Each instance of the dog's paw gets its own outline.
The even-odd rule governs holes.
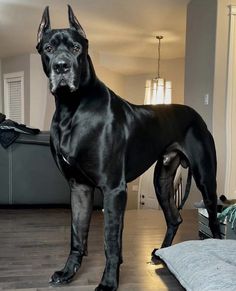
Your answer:
[[[70,283],[74,276],[80,268],[82,260],[82,256],[74,255],[75,254],[70,254],[67,261],[65,266],[62,270],[58,271],[55,272],[52,276],[49,282],[52,285],[58,286],[59,285],[66,284]]]
[[[102,285],[104,284],[99,284],[97,288],[96,287],[95,291],[117,291],[117,287],[108,286]]]
[[[159,257],[154,253],[159,249],[154,249],[151,254],[151,263],[155,265],[160,264],[161,260],[160,261],[160,257]]]
[[[70,272],[56,271],[52,276],[50,279],[49,283],[52,285],[61,285],[70,283],[74,275],[75,274],[68,273]]]
[[[67,271],[61,270],[63,271],[56,271],[52,276],[50,279],[49,283],[52,285],[61,285],[70,283],[76,272],[76,270],[72,271]]]

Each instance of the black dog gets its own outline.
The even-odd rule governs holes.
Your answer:
[[[214,237],[220,237],[219,226],[216,215],[216,159],[215,148],[213,139],[201,117],[192,109],[186,106],[180,105],[139,106],[131,104],[121,98],[108,88],[97,78],[90,58],[88,54],[88,42],[84,31],[69,6],[68,8],[70,28],[66,29],[50,29],[49,8],[45,9],[39,29],[37,49],[41,55],[44,70],[50,81],[51,91],[55,97],[56,108],[51,127],[51,150],[57,165],[68,181],[71,189],[72,222],[71,231],[71,251],[63,270],[55,272],[50,281],[55,284],[60,284],[69,282],[80,267],[83,255],[87,255],[87,239],[93,203],[93,192],[95,187],[100,188],[104,196],[105,244],[106,265],[101,282],[95,290],[117,290],[119,277],[119,267],[122,262],[122,235],[124,214],[126,203],[126,184],[136,178],[149,168],[154,162],[158,161],[154,175],[154,183],[158,200],[164,212],[167,225],[167,230],[162,247],[170,245],[182,220],[174,201],[173,181],[177,167],[181,164],[189,167],[201,192],[209,214],[210,227]]]

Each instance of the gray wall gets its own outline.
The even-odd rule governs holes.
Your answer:
[[[192,0],[189,4],[187,10],[187,19],[186,42],[185,74],[185,91],[184,95],[186,104],[197,110],[201,115],[207,124],[210,131],[212,131],[213,96],[215,51],[216,31],[217,5],[217,0]],[[207,93],[209,97],[209,105],[204,105],[204,97]]]
[[[22,71],[24,72],[24,88],[25,108],[25,123],[29,125],[30,119],[30,56],[28,55],[21,55],[23,56],[11,57],[2,59],[2,80],[4,74],[12,73]],[[3,95],[3,87],[2,89],[2,97]]]
[[[2,97],[3,99],[2,95],[3,97],[2,90],[3,85],[2,82],[2,76],[1,78],[2,74],[2,61],[0,58],[0,112],[3,112],[3,102]]]
[[[210,131],[212,131],[213,123],[213,103],[214,85],[215,63],[216,24],[217,22],[217,0],[192,0],[189,4],[187,10],[186,48],[185,67],[185,79],[184,98],[185,104],[194,108],[204,119]],[[198,201],[202,198],[194,182],[192,184],[191,193],[187,201],[186,206],[191,208],[194,202]],[[208,105],[204,104],[204,97],[207,93],[209,97],[209,101]]]

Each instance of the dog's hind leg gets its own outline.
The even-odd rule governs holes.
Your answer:
[[[178,229],[179,224],[182,222],[182,219],[175,203],[174,196],[174,180],[177,168],[180,164],[180,158],[177,152],[172,152],[163,156],[163,159],[158,161],[154,173],[154,185],[156,193],[157,198],[162,209],[163,210],[167,226],[167,229],[165,237],[161,247],[165,247],[170,246]]]
[[[217,217],[217,205],[216,182],[216,155],[215,150],[214,141],[210,133],[206,130],[204,131],[202,130],[195,133],[191,130],[189,132],[186,139],[185,144],[185,150],[189,160],[194,179],[199,190],[201,191],[204,203],[209,215],[209,226],[211,230],[212,234],[214,238],[221,238],[219,223]]]
[[[94,189],[87,185],[75,183],[77,182],[74,179],[70,180],[71,196],[71,208],[72,212],[71,221],[71,248],[69,256],[65,265],[63,269],[55,272],[52,276],[50,281],[53,285],[57,285],[69,283],[77,272],[81,265],[83,256],[87,254],[87,240],[89,228],[93,205],[93,197]]]

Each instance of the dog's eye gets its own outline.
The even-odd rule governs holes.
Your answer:
[[[73,53],[77,53],[80,52],[81,48],[78,44],[77,44],[73,46],[72,49]]]
[[[47,45],[45,48],[45,50],[49,53],[51,53],[53,51],[53,47],[51,45]]]

